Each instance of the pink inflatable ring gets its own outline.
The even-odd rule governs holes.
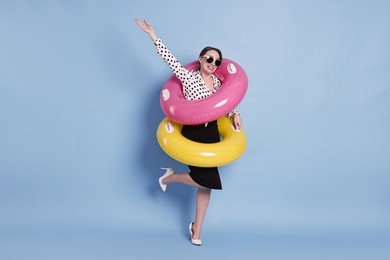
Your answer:
[[[160,102],[162,110],[167,117],[180,124],[187,125],[194,125],[206,123],[217,119],[227,114],[235,108],[241,101],[245,95],[248,87],[248,79],[246,74],[240,65],[229,59],[223,59],[222,63],[214,74],[221,82],[222,86],[217,92],[206,98],[198,100],[186,100],[183,95],[182,84],[176,76],[172,75],[164,85],[160,97]],[[199,64],[197,60],[184,67],[189,70],[199,70]]]

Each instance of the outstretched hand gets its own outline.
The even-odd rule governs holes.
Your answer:
[[[153,41],[157,40],[158,37],[157,37],[153,28],[145,19],[144,22],[143,22],[137,18],[136,17],[135,21],[139,27],[147,33],[148,33],[150,37],[151,37]]]

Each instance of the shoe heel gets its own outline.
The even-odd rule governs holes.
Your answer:
[[[189,230],[190,240],[193,245],[197,246],[201,246],[202,243],[200,239],[199,240],[197,239],[193,239],[193,234],[192,229],[194,222],[191,222],[189,226]]]
[[[163,192],[164,191],[165,193],[167,186],[167,185],[162,183],[162,180],[167,177],[173,174],[174,172],[175,171],[171,168],[160,168],[167,171],[159,178],[159,184]]]

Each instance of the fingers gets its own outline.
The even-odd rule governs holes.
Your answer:
[[[238,120],[233,120],[233,126],[235,130],[240,130],[241,126],[241,122]]]
[[[242,126],[242,123],[241,118],[239,113],[237,113],[234,115],[233,122],[233,123],[235,130],[240,130]]]
[[[142,28],[143,27],[143,23],[137,18],[136,17],[135,22],[136,22],[138,26]]]
[[[143,21],[145,22],[143,22],[137,18],[135,18],[135,22],[136,22],[138,26],[144,29],[145,28],[150,27],[150,24],[145,20]]]

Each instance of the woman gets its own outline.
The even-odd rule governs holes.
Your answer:
[[[183,90],[184,98],[188,100],[192,100],[204,98],[209,96],[216,92],[222,86],[217,77],[213,75],[222,61],[222,54],[219,49],[212,47],[207,47],[202,50],[199,56],[199,70],[195,71],[190,71],[184,68],[166,47],[157,35],[152,27],[146,20],[142,23],[139,19],[135,19],[137,25],[147,33],[151,38],[156,47],[159,54],[169,66],[173,72],[183,85]],[[189,226],[190,239],[192,244],[200,246],[201,242],[200,236],[211,193],[211,189],[222,189],[222,187],[217,167],[207,168],[193,166],[189,166],[191,172],[179,174],[175,173],[172,168],[163,168],[167,172],[159,178],[159,183],[163,191],[166,191],[167,184],[176,182],[192,186],[197,188],[196,199],[196,208],[195,219]],[[220,141],[220,136],[217,124],[217,120],[205,124],[197,125],[184,125],[182,129],[182,135],[191,140],[203,143],[215,143]],[[236,111],[231,111],[228,116],[233,119],[233,124],[236,129],[240,129],[242,124],[240,114]]]

